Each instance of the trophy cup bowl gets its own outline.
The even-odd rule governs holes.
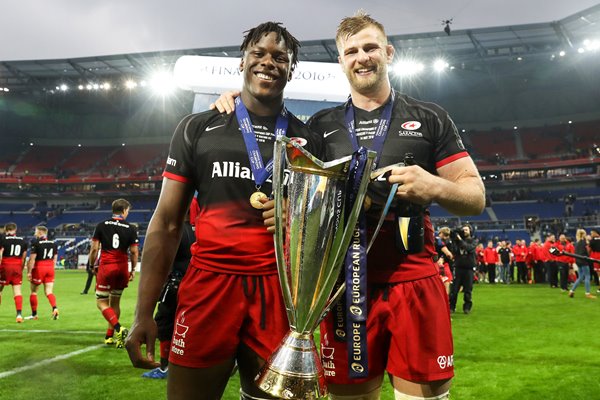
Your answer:
[[[376,153],[363,149],[364,167],[352,209],[348,213],[346,201],[348,174],[352,166],[353,155],[329,162],[323,162],[314,157],[291,139],[281,136],[275,140],[274,150],[273,188],[275,204],[275,233],[274,238],[278,272],[290,329],[279,347],[270,357],[256,379],[259,388],[275,397],[287,399],[316,399],[327,394],[322,366],[314,341],[313,333],[319,323],[343,291],[343,285],[334,290],[355,225],[362,206]],[[287,200],[286,219],[283,218],[284,206],[284,183],[286,165],[289,172],[287,179]]]

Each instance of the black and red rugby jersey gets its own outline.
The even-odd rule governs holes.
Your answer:
[[[128,249],[132,246],[137,246],[139,242],[136,228],[121,218],[112,218],[99,223],[96,227],[93,235],[92,240],[99,241],[101,246],[100,261],[100,265],[105,264],[122,264],[128,262]]]
[[[23,237],[14,235],[7,235],[1,239],[0,246],[3,250],[2,257],[2,264],[11,265],[16,265],[21,264],[23,259],[23,254],[27,252],[28,245],[26,241]]]
[[[434,175],[437,169],[457,159],[469,156],[465,149],[460,136],[448,113],[436,104],[419,101],[403,94],[396,92],[389,129],[377,167],[382,167],[404,161],[405,154],[409,153],[413,154],[415,163]],[[384,224],[368,256],[369,273],[368,280],[374,282],[397,282],[414,280],[437,274],[437,269],[431,259],[436,253],[434,242],[434,234],[428,213],[424,217],[425,236],[425,250],[418,254],[402,255],[395,250],[395,226],[391,221]],[[310,128],[323,136],[327,159],[337,159],[352,153],[353,146],[345,124],[345,104],[317,112],[308,123]],[[366,111],[355,107],[355,129],[360,145],[372,149],[372,143],[384,106],[371,111]],[[381,178],[369,185],[368,194],[374,205],[367,211],[368,229],[374,229],[390,189],[385,178]]]
[[[235,114],[220,114],[214,110],[186,116],[178,126],[172,139],[163,177],[190,184],[196,190],[199,209],[195,227],[196,241],[192,247],[191,266],[213,271],[252,275],[276,273],[272,233],[267,232],[263,222],[262,211],[255,209],[250,205],[249,198],[256,189],[246,147]],[[261,117],[249,113],[254,127],[256,139],[265,165],[272,157],[276,117]],[[289,114],[288,138],[297,137],[307,150],[317,157],[321,157],[321,140],[319,136],[310,132],[306,126],[294,116]],[[272,191],[272,182],[269,178],[259,190],[269,196]]]
[[[31,254],[36,254],[35,266],[42,265],[54,265],[54,258],[57,253],[57,247],[54,241],[46,238],[40,238],[32,241],[31,246]]]

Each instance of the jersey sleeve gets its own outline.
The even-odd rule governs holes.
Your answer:
[[[139,240],[137,232],[137,228],[136,230],[133,226],[131,227],[132,231],[132,241],[130,246],[138,246],[139,244]]]
[[[92,240],[95,241],[100,241],[100,230],[101,224],[98,224],[96,227],[92,236]]]
[[[163,177],[185,183],[192,182],[193,166],[193,145],[192,134],[196,115],[188,115],[180,122],[175,131],[170,144],[169,154],[167,159]]]
[[[31,243],[31,254],[36,254],[38,252],[37,249],[37,242],[33,241]]]
[[[437,133],[437,137],[435,155],[436,169],[448,164],[458,159],[470,156],[466,150],[461,137],[454,123],[446,111],[440,108],[437,113],[439,120],[439,128]]]

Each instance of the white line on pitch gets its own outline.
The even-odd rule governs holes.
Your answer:
[[[32,333],[47,333],[68,334],[100,334],[103,332],[101,331],[77,331],[55,330],[40,330],[18,329],[0,329],[0,333],[4,332],[8,332],[13,333],[13,332]]]
[[[90,346],[73,352],[61,355],[32,364],[27,366],[16,368],[12,370],[0,373],[0,379],[22,372],[42,366],[50,364],[54,362],[66,359],[87,352],[97,349],[104,346],[102,343],[98,345]]]

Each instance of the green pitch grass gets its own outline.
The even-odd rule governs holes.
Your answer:
[[[568,298],[566,294],[546,286],[502,285],[476,285],[474,289],[474,307],[471,315],[453,314],[456,376],[450,393],[454,399],[600,399],[600,300],[584,299],[583,288],[578,289],[574,299]],[[108,398],[147,399],[165,399],[165,382],[140,378],[142,371],[131,367],[125,351],[102,345],[106,324],[97,310],[93,294],[79,295],[87,275],[81,271],[57,271],[56,291],[61,318],[56,321],[50,320],[50,308],[44,295],[39,296],[39,320],[15,324],[11,287],[4,288],[0,310],[0,400],[16,400],[38,398],[46,400],[63,399],[103,400]],[[137,279],[123,296],[121,322],[128,327],[132,320],[137,284]],[[223,398],[229,400],[238,399],[239,386],[234,375]],[[29,313],[29,288],[24,287],[24,315]],[[393,394],[387,382],[381,399],[393,400]],[[58,359],[67,354],[70,358]]]

